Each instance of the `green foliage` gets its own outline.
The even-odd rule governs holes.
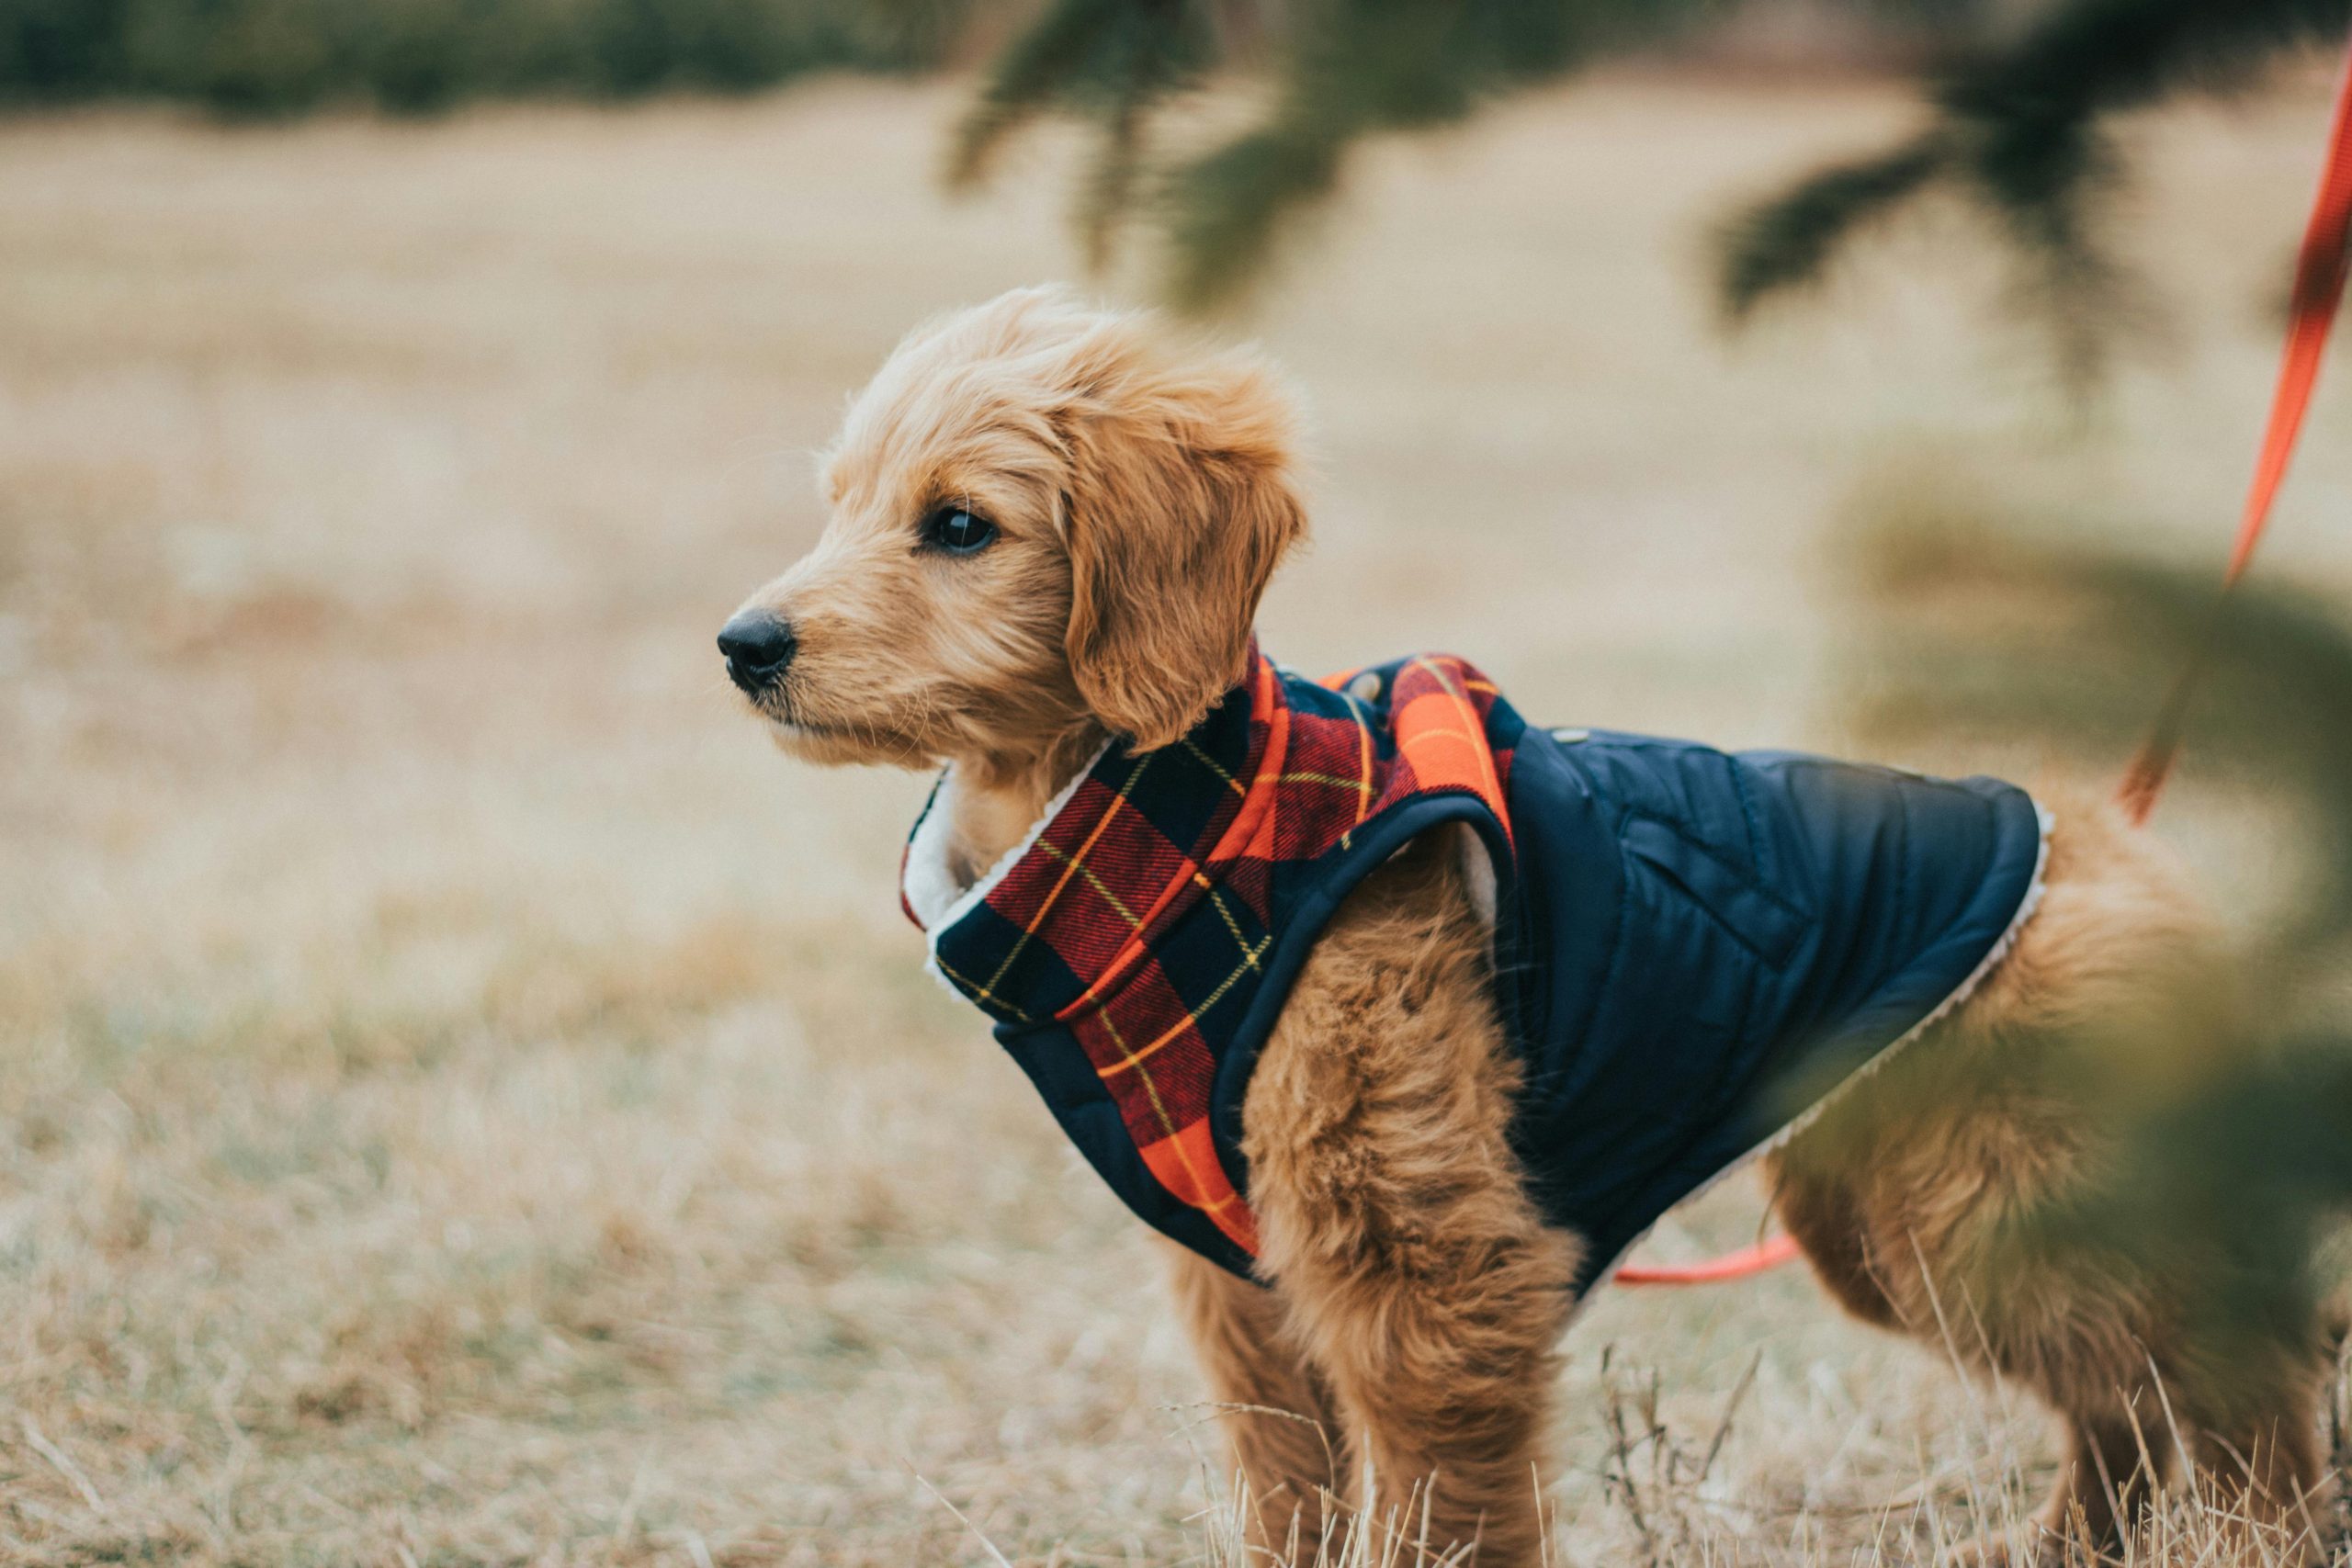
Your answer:
[[[1046,112],[1071,113],[1102,128],[1104,150],[1078,205],[1095,242],[1122,216],[1149,212],[1167,241],[1169,297],[1196,310],[1228,301],[1266,273],[1290,227],[1338,188],[1351,149],[1369,136],[1458,122],[1510,90],[1554,80],[1603,57],[1674,43],[1764,0],[1053,0],[1004,50],[960,137],[958,177],[976,178],[1003,137]],[[2098,372],[2103,347],[2135,300],[2130,272],[2098,243],[2099,199],[2123,171],[2105,128],[2109,117],[2184,89],[2228,85],[2282,51],[2341,32],[2352,17],[2352,0],[2044,0],[2023,30],[2003,30],[1981,0],[1843,0],[1860,17],[1903,21],[1945,45],[1929,55],[1929,128],[1888,151],[1821,169],[1724,226],[1718,291],[1728,321],[1815,280],[1855,234],[1930,188],[1954,189],[1985,213],[2021,263],[2018,304],[2053,326],[2065,366],[2079,381]],[[1223,143],[1156,163],[1147,157],[1149,121],[1179,90],[1264,60],[1263,112]]]
[[[2013,43],[1952,68],[1931,89],[1931,129],[1881,154],[1813,174],[1735,220],[1724,230],[1719,293],[1728,317],[1742,321],[1768,299],[1819,279],[1831,257],[1858,231],[1923,190],[1950,189],[1991,216],[2026,265],[2022,281],[2043,319],[2056,328],[2066,366],[2078,380],[2097,373],[2100,350],[2132,294],[2129,272],[2107,254],[2096,236],[2098,198],[2120,177],[2120,161],[2104,128],[2107,118],[2184,89],[2228,86],[2284,50],[2341,36],[2352,17],[2352,0],[2063,0]]]
[[[1001,55],[960,135],[956,175],[974,179],[1005,135],[1046,112],[1063,112],[1096,122],[1104,136],[1096,173],[1079,206],[1090,236],[1148,201],[1172,241],[1167,292],[1184,307],[1205,310],[1230,298],[1266,269],[1286,220],[1309,209],[1335,187],[1350,146],[1372,132],[1425,128],[1463,119],[1501,91],[1541,80],[1629,42],[1679,33],[1729,8],[1734,0],[1306,0],[1262,8],[1198,0],[1055,0]],[[1147,171],[1143,155],[1149,119],[1174,93],[1249,59],[1268,43],[1276,51],[1272,101],[1259,123],[1216,147]]]
[[[2320,1336],[2324,1298],[2352,1302],[2315,1262],[2315,1242],[2352,1218],[2352,1010],[2343,981],[2352,955],[2352,634],[2337,606],[2291,590],[2244,585],[2217,611],[2213,570],[2032,544],[1970,519],[1919,515],[1916,508],[1861,541],[1864,595],[1882,609],[1886,637],[1871,650],[1871,690],[1860,716],[1882,746],[1928,735],[1994,734],[2078,761],[2110,750],[2116,775],[2169,682],[2193,656],[2209,660],[2191,710],[2182,769],[2188,782],[2228,786],[2233,816],[2264,815],[2297,844],[2301,885],[2228,955],[2226,978],[2181,976],[2182,995],[2128,1026],[2092,1019],[2068,1050],[2021,1053],[2016,1066],[2071,1061],[2086,1125],[2109,1134],[2117,1154],[2106,1179],[2041,1210],[2018,1214],[2014,1247],[2111,1253],[2120,1271],[2154,1267],[2198,1286],[2177,1308],[2219,1344],[2255,1357]],[[2002,1255],[1973,1288],[1997,1289],[2016,1260]],[[2235,1378],[2250,1369],[2234,1361],[2216,1371]]]
[[[294,114],[330,100],[366,99],[395,112],[430,112],[470,97],[527,95],[623,96],[672,88],[740,92],[822,69],[907,70],[937,59],[963,9],[946,0],[878,5],[859,0],[0,0],[0,103],[63,103],[108,96],[154,96],[195,102],[223,115],[245,117]]]
[[[1922,138],[1896,152],[1819,170],[1781,198],[1754,209],[1727,228],[1721,263],[1720,294],[1734,317],[1743,316],[1767,297],[1814,280],[1825,270],[1834,251],[1851,232],[1910,198],[1938,175],[1940,163],[1933,139]]]
[[[1144,140],[1150,113],[1172,92],[1193,81],[1213,57],[1214,44],[1205,19],[1192,0],[1056,0],[1002,55],[958,133],[950,172],[951,183],[967,186],[983,177],[991,155],[1008,136],[1050,107],[1064,107],[1088,114],[1099,125],[1101,143],[1095,165],[1078,203],[1078,217],[1095,265],[1106,263],[1113,229],[1134,200],[1145,154]]]
[[[1868,593],[1902,617],[1903,633],[1877,662],[1883,685],[1862,715],[1886,739],[1975,730],[2018,734],[2079,756],[2104,747],[2121,756],[2143,737],[2172,680],[2196,658],[2201,670],[2188,712],[2183,770],[2239,788],[2294,817],[2302,846],[2301,902],[2267,939],[2273,964],[2324,966],[2352,951],[2352,637],[2335,604],[2293,589],[2244,583],[2217,609],[2215,571],[2028,543],[1960,520],[1912,517],[1865,542]]]
[[[129,0],[0,0],[0,81],[13,96],[66,98],[85,95],[101,84],[120,80],[126,72]]]

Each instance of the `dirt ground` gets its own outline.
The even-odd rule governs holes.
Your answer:
[[[1228,1560],[1221,1460],[1144,1236],[1065,1147],[978,1022],[924,981],[891,882],[922,778],[812,773],[778,758],[730,698],[709,638],[739,598],[804,548],[821,523],[807,456],[897,335],[927,312],[1077,268],[1058,215],[1066,147],[1042,142],[991,196],[949,205],[933,180],[956,89],[828,83],[771,100],[228,130],[113,112],[0,127],[0,1562],[229,1564],[1167,1562]],[[1441,647],[1477,657],[1533,716],[1757,743],[1847,744],[1852,642],[1838,567],[1846,525],[1892,493],[2081,517],[2218,561],[2268,393],[2275,311],[2312,169],[2323,100],[2303,89],[2133,127],[2148,175],[2128,203],[2170,326],[2086,415],[2056,395],[2033,337],[1992,324],[2001,270],[1954,214],[1902,228],[1813,309],[1726,345],[1704,303],[1704,233],[1734,197],[1909,123],[1893,90],[1617,79],[1510,107],[1465,135],[1378,152],[1253,322],[1314,411],[1317,544],[1279,581],[1261,623],[1272,649],[1309,669]],[[1604,1295],[1573,1335],[1549,1489],[1563,1562],[1931,1561],[2042,1483],[2051,1457],[2039,1417],[1838,1316],[1796,1269],[1730,1290]],[[2267,569],[2352,587],[2352,396],[2324,401]],[[1753,1233],[1760,1201],[1736,1183],[1661,1230],[1652,1253],[1684,1258]]]

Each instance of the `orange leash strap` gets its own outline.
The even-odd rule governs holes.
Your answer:
[[[2212,653],[2222,605],[2246,569],[2267,523],[2290,465],[2352,264],[2352,64],[2348,64],[2337,97],[2322,184],[2300,254],[2290,309],[2290,325],[2269,421],[2214,616],[2165,699],[2150,734],[2127,773],[2118,796],[2131,821],[2146,821],[2175,762],[2191,695]]]
[[[1801,1251],[1792,1237],[1781,1235],[1702,1263],[1682,1267],[1621,1267],[1612,1277],[1616,1283],[1626,1285],[1691,1285],[1736,1280],[1768,1270],[1795,1259]]]
[[[2213,618],[2168,694],[2149,736],[2127,773],[2118,797],[2133,823],[2145,822],[2170,773],[2191,695],[2212,653],[2222,609],[2255,553],[2290,465],[2352,265],[2352,61],[2348,62],[2337,95],[2321,186],[2299,257],[2285,352],[2264,441]],[[1685,1267],[1624,1267],[1613,1278],[1626,1285],[1694,1285],[1745,1278],[1787,1263],[1800,1255],[1795,1240],[1783,1234],[1710,1261]]]

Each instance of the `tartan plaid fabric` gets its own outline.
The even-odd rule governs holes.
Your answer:
[[[1277,937],[1309,899],[1325,917],[1341,892],[1408,837],[1448,817],[1480,821],[1492,843],[1509,844],[1506,790],[1521,721],[1476,668],[1451,656],[1419,656],[1319,683],[1281,671],[1252,648],[1247,679],[1180,743],[1141,754],[1108,749],[1028,845],[978,898],[930,938],[937,973],[996,1021],[1000,1036],[1038,1080],[1082,1148],[1144,1218],[1244,1270],[1259,1247],[1243,1172],[1227,1168],[1217,1135],[1220,1071],[1255,1055],[1303,952],[1280,953]],[[1072,1042],[1095,1083],[1070,1084]],[[1083,1110],[1108,1100],[1118,1128]]]
[[[1614,732],[1528,728],[1477,669],[1449,656],[1420,656],[1319,683],[1278,670],[1252,649],[1246,678],[1187,738],[1145,755],[1108,747],[1007,860],[970,887],[951,868],[943,783],[911,839],[901,886],[942,979],[979,1007],[1077,1147],[1138,1216],[1199,1254],[1249,1275],[1257,1252],[1240,1113],[1255,1059],[1326,922],[1360,879],[1413,837],[1448,820],[1476,829],[1495,865],[1496,1010],[1524,1070],[1510,1136],[1544,1216],[1589,1243],[1576,1288],[1590,1288],[1667,1209],[1745,1157],[1964,995],[2014,938],[2039,889],[2044,819],[2029,795],[1995,779],[1939,780],[1789,752],[1728,753],[1693,742]]]

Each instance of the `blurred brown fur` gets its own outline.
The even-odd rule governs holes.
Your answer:
[[[2307,1343],[2217,1344],[2196,1307],[2205,1283],[2130,1246],[2059,1246],[2035,1235],[2033,1219],[2095,1194],[2116,1174],[2113,1131],[2085,1096],[2126,1094],[2129,1073],[2220,1077],[2231,998],[2215,962],[2220,942],[2166,855],[2101,797],[2045,785],[2039,793],[2054,816],[2043,901],[2011,953],[1965,1003],[1848,1094],[1770,1161],[1779,1211],[1834,1297],[1863,1320],[1919,1337],[1974,1370],[2006,1375],[2040,1394],[2065,1418],[2069,1441],[2059,1484],[2041,1522],[2055,1538],[2080,1533],[2090,1547],[2112,1550],[2169,1469],[2176,1418],[2202,1479],[2256,1528],[2269,1552],[2317,1528],[2303,1507],[2322,1488],[2318,1407],[2332,1359],[2319,1334]],[[2063,1059],[2135,1050],[2138,1061]]]
[[[1177,345],[1148,318],[1093,312],[1052,291],[1023,291],[917,332],[854,408],[829,470],[834,516],[815,553],[752,600],[796,627],[800,649],[782,681],[753,699],[786,749],[821,762],[955,763],[970,782],[955,803],[956,861],[968,882],[1010,849],[1108,732],[1159,745],[1179,738],[1238,676],[1259,592],[1302,526],[1283,402],[1254,362]],[[1378,1489],[1350,1500],[1379,1522],[1427,1505],[1431,1545],[1476,1541],[1484,1564],[1536,1562],[1544,1528],[1533,1478],[1577,1239],[1544,1226],[1506,1140],[1517,1072],[1489,998],[1485,917],[1450,839],[1431,838],[1374,874],[1340,909],[1294,987],[1251,1084],[1243,1112],[1265,1285],[1238,1282],[1187,1254],[1175,1263],[1179,1293],[1218,1400],[1300,1415],[1339,1438],[1328,1450],[1309,1425],[1239,1409],[1229,1425],[1273,1543],[1296,1525],[1312,1540],[1326,1500],[1361,1471]],[[2301,1508],[2322,1482],[2315,1426],[2323,1348],[2288,1335],[2255,1349],[2215,1344],[2177,1303],[2197,1283],[2127,1250],[2038,1247],[2018,1220],[2100,1181],[2106,1152],[2063,1055],[2155,1024],[2208,993],[2204,920],[2150,843],[2096,803],[2059,799],[2044,903],[1985,986],[1888,1066],[1844,1095],[1774,1161],[1784,1216],[1833,1293],[1851,1310],[2034,1389],[2067,1418],[2074,1448],[2044,1520],[2049,1546],[2075,1532],[2097,1549],[2117,1543],[2163,1466],[2162,1385],[2201,1474],[2276,1553],[2283,1538],[2310,1540]],[[1001,536],[985,553],[950,563],[912,547],[921,520],[944,505],[984,510]]]

